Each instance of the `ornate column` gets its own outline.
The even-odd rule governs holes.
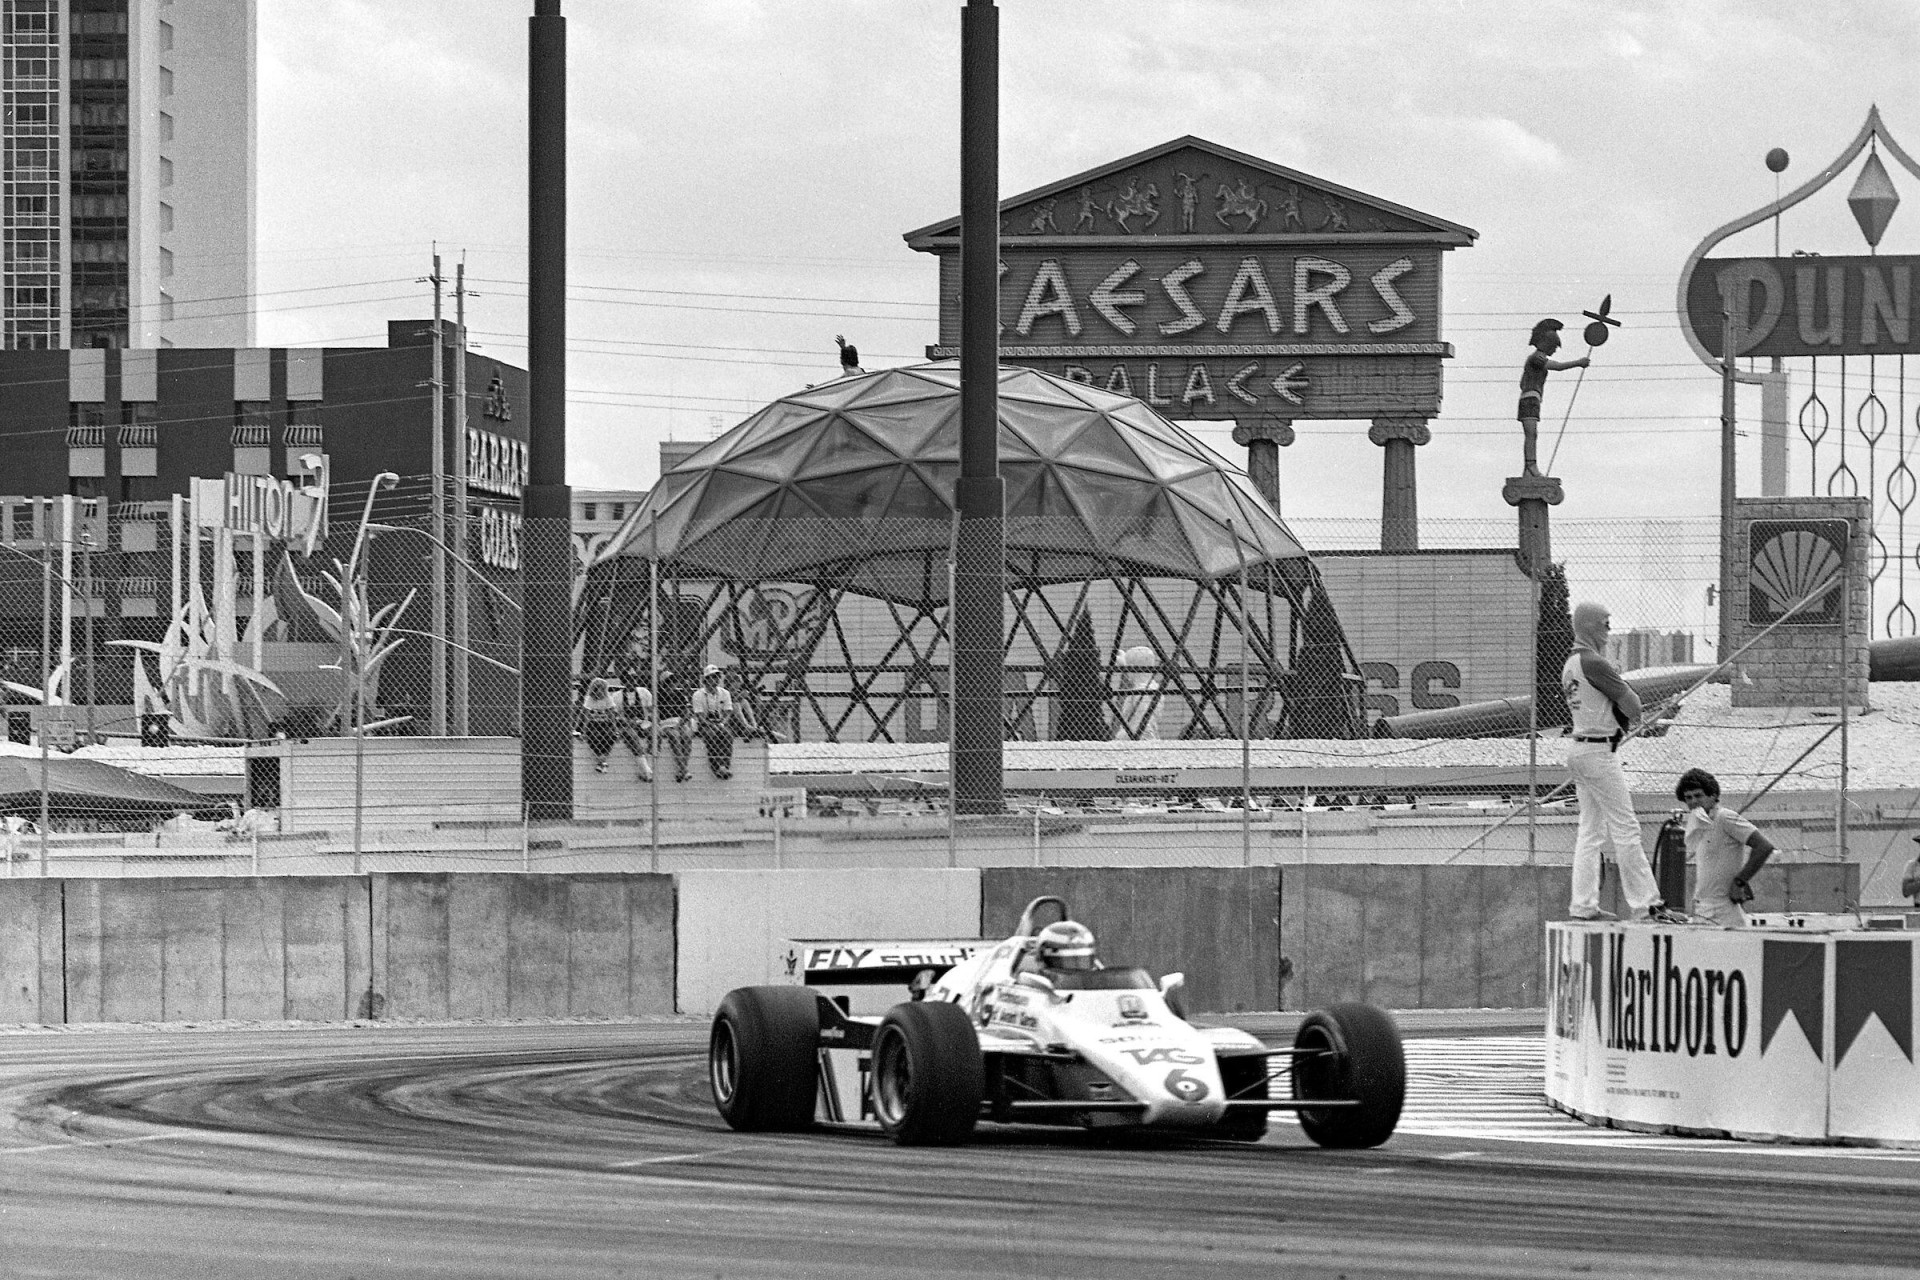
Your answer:
[[[1384,448],[1383,498],[1381,530],[1381,549],[1388,552],[1415,551],[1419,549],[1415,449],[1430,442],[1431,434],[1425,418],[1375,418],[1367,436],[1373,443]]]
[[[1549,476],[1522,476],[1507,478],[1502,493],[1503,499],[1519,511],[1518,555],[1520,566],[1531,579],[1551,563],[1551,551],[1548,506],[1562,503],[1564,496],[1559,480]]]
[[[1267,498],[1276,513],[1280,512],[1278,450],[1292,444],[1297,436],[1290,420],[1269,419],[1250,424],[1236,422],[1232,435],[1234,442],[1248,449],[1248,473],[1260,493]]]

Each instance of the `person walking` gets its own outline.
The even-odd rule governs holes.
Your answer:
[[[1624,898],[1637,919],[1650,923],[1684,923],[1685,917],[1665,907],[1649,864],[1618,749],[1626,734],[1643,715],[1640,700],[1604,655],[1611,622],[1609,611],[1602,605],[1582,601],[1572,612],[1574,646],[1561,671],[1561,682],[1572,718],[1572,740],[1566,759],[1578,801],[1579,814],[1572,866],[1570,916],[1584,920],[1613,919],[1599,904],[1602,856],[1610,848],[1619,871]]]
[[[1695,767],[1683,773],[1676,784],[1675,795],[1687,807],[1685,831],[1687,850],[1695,865],[1693,913],[1728,928],[1745,928],[1749,922],[1741,905],[1754,899],[1750,881],[1776,849],[1769,839],[1737,811],[1720,804],[1721,787],[1713,774]]]

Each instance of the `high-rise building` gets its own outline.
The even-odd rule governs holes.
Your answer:
[[[0,181],[0,270],[4,275],[0,344],[8,348],[101,347],[248,347],[254,342],[256,0],[0,0]]]

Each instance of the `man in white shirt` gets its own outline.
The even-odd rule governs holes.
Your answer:
[[[1694,912],[1727,928],[1746,928],[1748,921],[1741,904],[1754,898],[1749,882],[1776,849],[1769,839],[1741,814],[1720,804],[1721,788],[1715,776],[1696,767],[1683,773],[1676,786],[1675,796],[1687,806],[1685,837],[1689,855],[1695,864]]]
[[[1620,875],[1623,896],[1638,921],[1679,924],[1684,918],[1665,907],[1650,868],[1632,798],[1617,751],[1625,735],[1642,717],[1641,701],[1604,655],[1611,621],[1609,611],[1599,604],[1582,602],[1571,611],[1575,644],[1561,671],[1561,683],[1572,718],[1572,741],[1565,760],[1578,798],[1579,814],[1573,860],[1570,914],[1574,919],[1595,920],[1613,918],[1599,903],[1602,853],[1611,848]]]
[[[702,684],[691,696],[689,710],[690,727],[704,742],[709,766],[715,777],[724,780],[730,778],[736,712],[731,693],[722,685],[720,667],[710,664],[703,671]]]

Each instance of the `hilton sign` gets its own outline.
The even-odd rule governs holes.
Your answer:
[[[1440,330],[1441,254],[1473,242],[1474,231],[1189,137],[1018,196],[1001,204],[1001,362],[1030,367],[1142,399],[1171,418],[1226,420],[1431,417],[1441,406],[1441,360],[1453,354]],[[940,342],[927,350],[931,359],[959,355],[959,222],[954,218],[907,234],[908,245],[940,258]]]

